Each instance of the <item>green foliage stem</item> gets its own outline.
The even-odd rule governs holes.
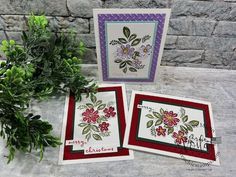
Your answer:
[[[0,136],[6,140],[6,146],[9,150],[8,163],[13,160],[16,150],[23,152],[31,152],[33,149],[40,152],[40,159],[42,159],[45,147],[56,147],[61,144],[59,139],[51,134],[53,129],[50,123],[41,119],[41,115],[34,115],[27,110],[32,99],[46,99],[53,95],[70,90],[74,93],[77,100],[80,100],[83,93],[89,94],[96,92],[97,86],[91,80],[87,80],[83,75],[80,68],[81,60],[86,49],[83,43],[77,40],[75,34],[71,33],[67,34],[59,34],[55,35],[48,27],[48,22],[45,16],[35,16],[32,14],[28,20],[28,31],[24,31],[22,35],[23,46],[17,45],[14,40],[2,40],[1,49],[5,55],[6,60],[0,63]]]

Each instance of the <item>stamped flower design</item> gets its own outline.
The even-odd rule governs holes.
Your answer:
[[[175,137],[175,142],[178,144],[182,144],[183,142],[183,144],[187,142],[187,137],[186,137],[184,132],[182,131],[178,131],[178,133],[174,132],[172,136],[174,139]]]
[[[176,125],[177,125],[177,124],[179,121],[178,117],[177,119],[177,114],[172,111],[168,112],[169,111],[164,111],[164,115],[163,118],[164,124],[168,126],[168,127],[172,127]]]
[[[146,126],[150,131],[151,135],[155,137],[162,136],[171,136],[175,142],[175,143],[179,144],[183,144],[188,141],[187,135],[188,133],[193,131],[193,129],[199,125],[199,121],[195,120],[188,121],[189,119],[188,115],[185,114],[185,111],[182,107],[180,110],[180,115],[171,110],[169,111],[162,108],[161,108],[159,112],[157,112],[153,111],[152,113],[145,115],[148,119]]]
[[[98,113],[98,111],[95,111],[94,108],[89,108],[87,109],[86,110],[86,111],[82,113],[82,116],[84,116],[83,118],[83,122],[84,121],[88,123],[96,123],[97,120],[99,116]]]
[[[114,117],[116,114],[115,110],[114,112],[115,108],[111,106],[108,108],[106,108],[102,111],[106,114],[104,115],[109,118],[110,117]]]
[[[134,50],[136,50],[129,45],[130,44],[124,45],[123,44],[117,48],[117,56],[122,59],[128,59],[132,58],[132,57],[134,53]]]
[[[99,123],[99,127],[101,131],[101,132],[108,131],[109,123],[103,122],[100,124]]]
[[[140,56],[144,57],[151,54],[151,51],[152,47],[149,43],[148,45],[142,45],[139,50]]]
[[[152,47],[149,43],[145,44],[151,37],[150,35],[146,35],[142,37],[140,37],[136,34],[135,33],[131,33],[131,31],[127,26],[123,26],[123,36],[117,39],[113,40],[111,40],[109,44],[117,47],[116,50],[115,58],[114,62],[118,64],[123,73],[132,72],[136,72],[139,70],[144,68],[145,66],[143,63],[143,59],[146,59],[152,52]]]
[[[142,65],[142,61],[138,60],[140,59],[136,59],[134,60],[133,61],[132,66],[137,69],[143,69],[144,67],[144,65]]]
[[[81,122],[77,125],[82,128],[82,135],[84,135],[86,140],[88,141],[92,138],[95,140],[101,140],[105,137],[106,137],[110,136],[111,132],[109,129],[110,125],[109,120],[115,117],[117,113],[113,105],[115,103],[110,102],[106,104],[101,100],[97,100],[97,98],[95,95],[91,95],[90,100],[92,101],[90,102],[79,106],[78,109],[83,110]]]
[[[167,135],[166,134],[166,128],[165,130],[162,126],[158,126],[160,127],[156,128],[157,135],[160,136],[162,135],[163,136]]]

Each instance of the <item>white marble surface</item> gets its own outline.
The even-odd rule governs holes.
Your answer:
[[[210,101],[212,104],[214,117],[214,121],[217,135],[222,137],[222,142],[219,146],[221,166],[199,167],[190,166],[182,160],[164,156],[134,151],[135,159],[131,161],[105,162],[98,163],[69,165],[61,166],[57,165],[59,148],[48,148],[45,153],[43,160],[39,163],[35,155],[29,154],[26,155],[17,153],[14,161],[7,165],[4,157],[7,153],[4,142],[0,139],[0,177],[16,177],[20,176],[22,177],[33,176],[38,177],[59,176],[98,177],[116,177],[120,176],[125,177],[139,177],[176,176],[180,177],[191,176],[197,177],[208,176],[220,177],[224,176],[228,177],[232,177],[236,176],[236,88],[236,71],[220,70],[173,67],[161,67],[158,80],[155,85],[127,85],[128,99],[132,89],[150,91],[160,93],[197,99]],[[60,137],[64,102],[64,97],[62,96],[43,103],[34,103],[34,108],[37,113],[41,114],[53,124],[54,128],[54,134]],[[96,66],[88,65],[83,68],[86,74],[93,77],[97,71]]]

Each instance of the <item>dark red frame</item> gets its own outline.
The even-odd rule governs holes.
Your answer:
[[[119,146],[118,148],[118,152],[98,154],[84,154],[83,151],[79,152],[80,151],[72,151],[72,146],[64,146],[64,151],[63,160],[76,160],[80,159],[97,158],[109,157],[124,156],[128,156],[129,154],[129,150],[125,148],[124,149],[122,143],[120,148]],[[116,96],[117,106],[119,113],[118,118],[120,123],[119,128],[120,138],[121,142],[123,142],[126,124],[125,121],[125,117],[124,102],[123,97],[122,88],[121,86],[118,86],[114,87],[106,87],[98,88],[98,92],[112,91],[116,91]],[[70,95],[68,107],[68,113],[66,126],[65,143],[66,141],[67,140],[71,140],[73,136],[73,124],[75,105],[75,99],[72,93]]]
[[[166,151],[191,156],[212,160],[216,160],[214,145],[212,144],[208,144],[207,147],[207,152],[199,151],[195,151],[192,149],[185,149],[180,146],[172,146],[155,142],[146,141],[142,139],[137,138],[137,132],[139,124],[139,110],[141,110],[137,108],[138,103],[139,105],[143,101],[149,101],[161,103],[181,106],[186,107],[190,107],[190,108],[203,110],[204,114],[205,127],[206,137],[212,138],[212,130],[210,117],[209,108],[207,104],[194,103],[194,102],[187,101],[161,97],[155,96],[136,94],[134,99],[134,103],[132,113],[131,124],[128,142],[129,145],[133,145],[153,149]]]

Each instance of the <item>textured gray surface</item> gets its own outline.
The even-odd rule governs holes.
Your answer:
[[[20,43],[21,41],[20,35],[22,30],[27,29],[26,24],[27,15],[32,11],[38,14],[44,12],[50,22],[50,26],[57,32],[67,32],[72,28],[77,32],[78,38],[84,41],[87,47],[91,49],[89,54],[83,62],[96,64],[95,44],[92,13],[93,8],[172,8],[172,13],[164,52],[161,65],[176,66],[209,67],[213,68],[236,69],[236,4],[234,0],[0,0],[0,40],[7,38],[14,39]]]
[[[15,177],[19,176],[23,177],[32,176],[42,177],[55,176],[59,177],[62,176],[95,177],[102,177],[109,176],[116,177],[120,176],[125,177],[141,177],[174,176],[183,177],[187,176],[202,177],[208,176],[221,177],[232,177],[236,176],[236,160],[235,156],[236,152],[236,82],[236,71],[218,70],[175,67],[161,67],[158,80],[155,85],[126,85],[129,99],[132,89],[148,91],[184,97],[210,101],[212,103],[216,135],[222,137],[222,142],[219,146],[221,166],[199,167],[190,166],[182,160],[169,157],[134,151],[135,159],[132,161],[106,162],[86,164],[80,164],[60,166],[57,165],[59,148],[53,149],[50,148],[46,150],[44,158],[40,164],[34,155],[29,155],[17,154],[15,160],[10,164],[6,166],[6,159],[2,157],[7,153],[2,140],[0,140],[0,176],[3,177],[7,176],[11,177]],[[34,112],[41,114],[53,124],[54,128],[54,134],[60,137],[64,103],[64,97],[62,96],[43,103],[33,103]],[[97,71],[96,66],[86,66],[83,71],[89,76],[95,76]]]

